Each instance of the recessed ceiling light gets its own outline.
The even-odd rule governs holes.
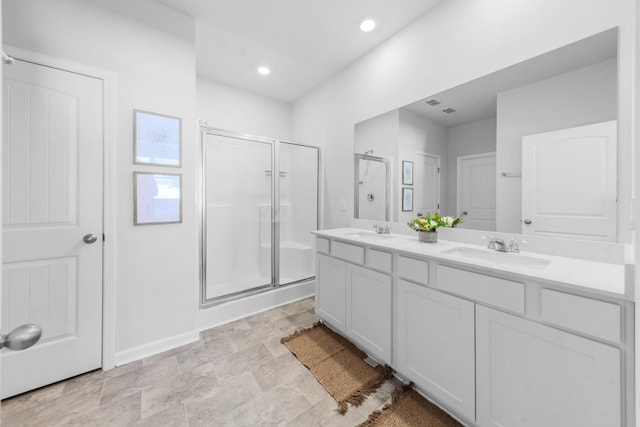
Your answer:
[[[371,18],[365,18],[360,21],[360,27],[361,31],[365,32],[369,32],[373,30],[376,26],[376,21]]]
[[[269,75],[271,71],[270,70],[268,67],[264,66],[259,66],[257,70],[259,74],[263,75],[264,76]]]

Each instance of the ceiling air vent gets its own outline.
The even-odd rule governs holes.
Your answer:
[[[425,101],[425,103],[431,106],[436,106],[440,104],[441,104],[438,100],[434,99],[430,99],[432,100]]]
[[[448,114],[456,112],[456,110],[452,108],[447,108],[443,110],[442,111]]]

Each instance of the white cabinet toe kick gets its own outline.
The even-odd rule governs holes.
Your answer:
[[[374,359],[392,367],[400,379],[414,382],[420,392],[466,425],[482,427],[496,426],[631,427],[635,425],[634,396],[634,304],[630,299],[577,286],[564,286],[561,280],[538,279],[495,268],[489,269],[411,250],[415,243],[406,246],[381,240],[372,242],[339,237],[327,230],[317,232],[316,314],[334,329],[349,339]]]

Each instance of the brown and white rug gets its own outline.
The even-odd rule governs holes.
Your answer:
[[[367,355],[350,342],[321,323],[316,323],[313,327],[294,333],[280,341],[306,366],[325,389],[338,402],[338,409],[339,413],[345,413],[348,408],[347,404],[358,406],[388,378],[392,375],[391,367],[379,365],[375,368],[363,361]]]
[[[373,412],[366,421],[357,427],[462,427],[462,425],[441,409],[424,398],[409,385],[395,390],[392,397],[392,403],[387,405],[380,410]]]

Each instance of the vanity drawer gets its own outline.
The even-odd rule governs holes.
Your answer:
[[[331,255],[338,258],[354,263],[360,264],[364,264],[364,247],[362,247],[345,243],[336,241],[333,241],[331,245]]]
[[[398,256],[398,273],[401,278],[426,285],[429,283],[429,265],[427,261],[402,256]]]
[[[436,284],[437,288],[472,299],[481,303],[484,303],[507,310],[518,313],[525,313],[525,285],[521,283],[467,271],[440,265],[437,266],[437,277]]]
[[[316,250],[321,253],[328,254],[330,253],[330,240],[325,238],[320,237],[316,237]]]
[[[392,272],[392,257],[391,253],[381,251],[373,249],[368,249],[367,253],[366,264],[367,266],[377,270],[383,271],[388,273]]]
[[[621,307],[615,304],[547,289],[541,289],[541,320],[610,341],[621,343]]]

